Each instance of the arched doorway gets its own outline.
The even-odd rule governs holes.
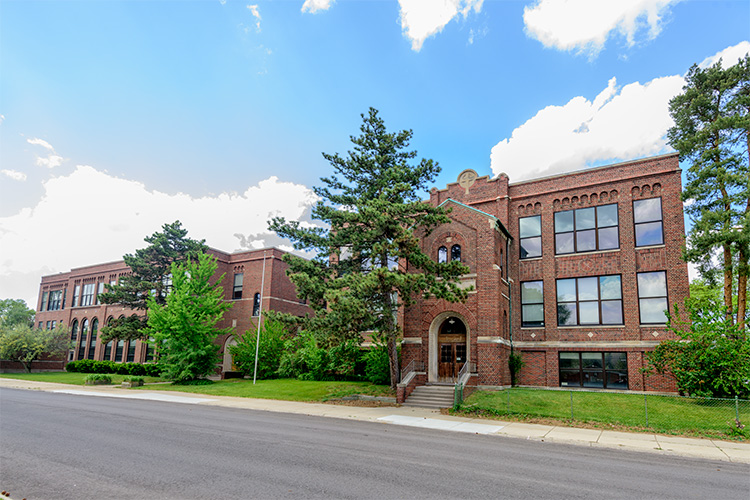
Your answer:
[[[455,382],[456,378],[467,359],[467,331],[464,322],[459,318],[455,316],[449,316],[440,324],[437,334],[437,380],[440,382]]]
[[[225,342],[224,346],[224,350],[222,368],[222,372],[234,371],[233,362],[233,358],[229,348],[232,346],[238,344],[234,336],[230,336]]]

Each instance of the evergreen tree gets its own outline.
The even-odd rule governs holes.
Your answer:
[[[185,261],[189,257],[202,253],[207,249],[203,240],[197,241],[187,237],[187,230],[182,228],[180,220],[170,224],[164,224],[161,231],[143,239],[150,245],[145,248],[136,250],[135,254],[126,254],[123,259],[133,272],[120,278],[117,284],[108,287],[107,291],[99,295],[98,300],[104,304],[117,304],[138,311],[146,311],[148,307],[147,302],[149,298],[153,298],[157,304],[164,305],[171,285],[170,269],[172,263]],[[146,339],[147,318],[143,316],[130,316],[124,318],[116,319],[102,328],[101,337],[104,343],[114,339],[123,340]]]
[[[676,125],[668,131],[669,142],[680,154],[681,161],[688,161],[687,180],[682,197],[687,203],[685,210],[693,222],[684,256],[687,261],[698,264],[703,275],[712,280],[717,271],[710,260],[718,250],[721,254],[724,289],[723,294],[727,317],[731,322],[735,313],[732,302],[733,290],[733,275],[737,276],[738,290],[737,315],[739,324],[743,326],[746,308],[748,265],[750,234],[749,213],[750,205],[750,169],[748,163],[748,133],[750,81],[750,59],[747,55],[740,63],[724,70],[721,61],[705,69],[694,65],[688,72],[683,93],[670,100],[670,113]]]
[[[217,329],[216,325],[221,319],[225,311],[232,307],[231,303],[224,301],[224,292],[221,284],[224,274],[212,285],[210,281],[218,266],[214,256],[202,253],[181,263],[173,262],[170,267],[172,278],[172,289],[165,300],[159,300],[157,296],[148,296],[148,329],[146,333],[152,337],[159,357],[159,365],[164,368],[162,375],[176,382],[183,382],[203,378],[213,373],[219,360],[218,353],[220,347],[213,342],[218,335],[230,333],[231,329]]]
[[[337,345],[351,339],[359,339],[363,331],[374,331],[377,338],[386,344],[390,362],[390,380],[392,389],[399,382],[398,342],[400,329],[396,322],[396,309],[412,304],[416,298],[433,296],[451,301],[465,300],[467,292],[459,287],[457,280],[468,268],[459,262],[437,263],[421,250],[419,240],[440,224],[450,222],[445,211],[420,200],[420,196],[440,171],[438,164],[425,158],[415,164],[411,163],[418,153],[407,150],[413,132],[409,130],[389,134],[376,109],[370,108],[368,113],[362,115],[361,136],[350,138],[354,146],[347,156],[323,154],[333,167],[336,174],[321,180],[324,186],[313,188],[321,199],[313,209],[312,217],[323,222],[326,227],[303,227],[297,222],[275,217],[269,225],[272,230],[294,242],[295,248],[316,251],[316,257],[310,261],[291,255],[285,256],[291,281],[296,285],[298,296],[306,299],[316,315],[302,321],[303,327],[318,336],[322,343]]]

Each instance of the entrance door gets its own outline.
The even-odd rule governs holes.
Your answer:
[[[438,381],[443,382],[454,383],[467,358],[466,331],[465,325],[459,318],[453,317],[449,317],[443,323],[440,328],[438,335]]]

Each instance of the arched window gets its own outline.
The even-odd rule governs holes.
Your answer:
[[[81,333],[79,349],[77,359],[82,360],[80,359],[85,359],[86,344],[88,333],[89,327],[89,323],[88,319],[83,319],[81,327]]]
[[[447,262],[448,252],[446,247],[445,246],[441,246],[438,250],[438,263],[445,263]]]
[[[138,341],[134,340],[130,340],[129,343],[127,354],[127,362],[134,362],[135,358],[136,342]]]
[[[99,324],[98,319],[94,318],[92,322],[91,333],[89,345],[89,349],[87,359],[93,360],[94,358],[97,335],[98,326]]]
[[[253,305],[252,316],[259,316],[260,312],[261,302],[261,297],[260,293],[256,293],[254,297],[254,301]]]
[[[115,358],[114,362],[122,362],[122,359],[124,347],[124,341],[119,339],[116,347]]]
[[[111,358],[113,343],[113,341],[110,341],[106,344],[103,359],[107,361],[109,361]]]
[[[71,340],[72,342],[76,342],[77,341],[78,331],[79,324],[77,319],[75,319],[72,324]]]
[[[456,244],[451,247],[451,261],[461,261],[461,246],[457,244]]]

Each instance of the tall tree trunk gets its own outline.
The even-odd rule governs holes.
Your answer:
[[[741,330],[744,330],[745,326],[746,305],[747,299],[747,285],[748,263],[748,258],[747,249],[745,245],[741,243],[739,253],[738,280],[738,293],[737,322]]]
[[[724,252],[724,299],[726,310],[726,319],[734,325],[732,292],[733,287],[732,264],[732,256],[731,245],[726,241],[723,246]]]

